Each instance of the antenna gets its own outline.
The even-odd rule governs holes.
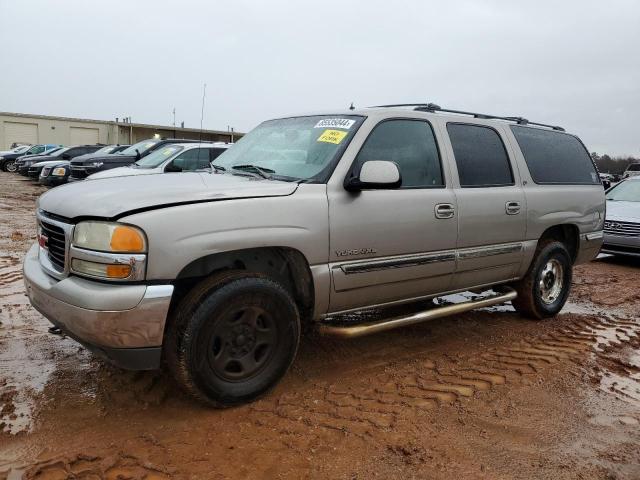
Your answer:
[[[202,143],[203,123],[204,111],[206,92],[206,83],[204,83],[203,90],[202,104],[201,111],[201,119],[200,128],[199,139],[199,143]],[[198,146],[197,161],[196,169],[198,167],[200,160],[200,153],[202,149],[200,146]]]
[[[176,118],[175,113],[176,115],[176,110],[174,106],[172,113],[173,113],[173,125],[175,128],[176,124]]]
[[[353,110],[355,109],[354,104],[352,101],[350,106],[349,109],[349,110]]]

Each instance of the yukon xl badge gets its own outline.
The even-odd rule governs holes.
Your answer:
[[[374,254],[376,253],[376,249],[372,248],[362,248],[360,249],[355,249],[337,250],[335,251],[336,255],[340,257],[347,256]]]

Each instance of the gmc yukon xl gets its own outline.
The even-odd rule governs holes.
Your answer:
[[[552,318],[562,309],[570,290],[573,266],[594,259],[602,245],[605,199],[598,173],[580,139],[558,127],[533,123],[518,117],[502,117],[443,109],[433,104],[387,106],[276,119],[264,122],[218,158],[212,171],[116,178],[70,184],[44,193],[37,203],[38,242],[29,250],[23,266],[26,289],[33,306],[66,334],[124,369],[156,369],[165,363],[183,388],[213,406],[229,406],[253,400],[275,386],[293,362],[304,326],[312,326],[329,335],[356,337],[510,300],[521,315],[534,319]],[[479,299],[430,308],[410,315],[357,324],[335,322],[337,314],[437,297],[468,290],[487,293]]]

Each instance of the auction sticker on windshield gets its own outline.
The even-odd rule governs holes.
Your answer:
[[[325,130],[319,137],[316,142],[323,142],[336,144],[340,144],[343,139],[347,136],[348,132],[341,131],[337,130]]]
[[[338,128],[347,129],[347,130],[351,128],[355,122],[355,120],[340,118],[330,118],[321,120],[316,124],[314,128]]]

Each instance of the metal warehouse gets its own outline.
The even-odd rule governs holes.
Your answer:
[[[154,137],[171,138],[200,139],[204,141],[215,141],[232,142],[241,137],[242,133],[212,130],[202,130],[195,128],[184,128],[173,126],[164,126],[147,124],[133,123],[119,119],[112,121],[83,119],[64,117],[0,112],[0,149],[4,150],[10,148],[13,143],[26,143],[30,144],[51,143],[65,145],[88,144],[132,144],[145,139]]]

